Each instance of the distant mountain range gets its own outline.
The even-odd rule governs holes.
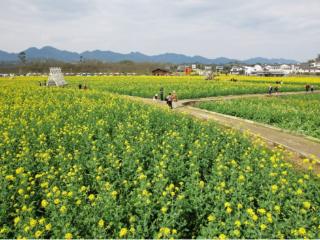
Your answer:
[[[44,59],[51,59],[63,61],[68,62],[79,62],[81,55],[84,60],[97,60],[109,62],[117,62],[127,60],[137,62],[156,62],[163,63],[186,64],[196,63],[203,64],[216,64],[221,65],[231,63],[254,64],[258,63],[265,64],[293,64],[298,63],[298,61],[287,59],[271,59],[259,57],[255,58],[251,58],[246,60],[240,60],[232,59],[221,57],[213,59],[206,58],[201,56],[187,56],[182,54],[168,53],[157,55],[153,55],[151,56],[143,54],[139,52],[132,52],[127,54],[123,54],[110,51],[103,51],[97,50],[91,51],[87,51],[80,53],[61,50],[48,46],[39,49],[34,47],[26,49],[24,52],[26,53],[27,60]],[[0,61],[19,61],[18,53],[10,53],[0,50]]]

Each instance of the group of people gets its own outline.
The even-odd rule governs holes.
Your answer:
[[[170,92],[164,99],[164,89],[165,88],[161,87],[159,93],[159,95],[157,94],[154,95],[153,100],[156,101],[161,100],[159,101],[166,101],[167,105],[172,109],[176,107],[175,103],[178,101],[177,95],[175,91],[172,91],[172,93]],[[160,95],[160,99],[159,98]]]
[[[277,95],[279,91],[279,87],[278,86],[272,87],[274,86],[269,85],[268,90],[269,95],[271,95],[273,91],[274,91]],[[314,86],[309,84],[306,84],[305,86],[305,90],[307,94],[310,91],[312,94],[314,90]],[[278,83],[280,82],[275,82]],[[281,83],[282,85],[282,82]]]
[[[39,86],[47,86],[47,82],[45,81],[43,82],[39,82]]]
[[[306,86],[305,84],[305,89],[308,94],[309,91],[310,89],[311,94],[314,90],[314,86],[312,85],[307,84]]]
[[[78,87],[80,90],[83,89],[85,90],[88,89],[87,85],[86,84],[82,85],[81,82],[78,86]]]
[[[275,85],[277,86],[274,87],[270,85],[268,89],[269,96],[270,95],[271,95],[273,91],[274,91],[276,95],[279,93],[279,86]]]

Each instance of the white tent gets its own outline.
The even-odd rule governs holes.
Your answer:
[[[47,86],[63,86],[67,84],[67,83],[64,79],[62,72],[61,73],[61,68],[53,67],[51,67],[50,70],[50,72],[47,83]]]

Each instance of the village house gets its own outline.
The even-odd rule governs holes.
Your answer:
[[[171,72],[167,70],[159,68],[158,68],[154,70],[153,69],[152,74],[155,76],[167,76],[171,74]]]

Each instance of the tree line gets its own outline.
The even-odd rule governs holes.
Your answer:
[[[18,62],[0,62],[0,73],[6,73],[21,74],[34,73],[47,74],[50,67],[60,67],[64,73],[70,73],[74,74],[83,73],[128,73],[147,74],[151,74],[152,70],[159,68],[165,68],[169,70],[172,70],[177,67],[173,64],[146,62],[139,63],[131,61],[109,62],[104,62],[96,60],[84,60],[77,62],[72,63],[54,60],[33,60],[27,61],[24,55],[22,53],[19,57],[20,61]]]

